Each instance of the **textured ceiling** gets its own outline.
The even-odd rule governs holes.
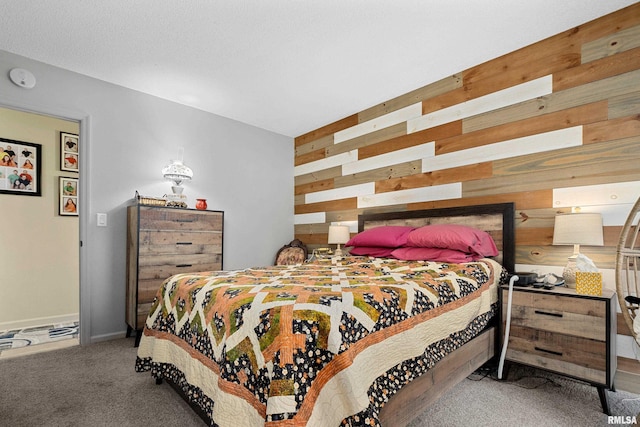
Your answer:
[[[548,37],[634,3],[628,0],[382,0],[108,0],[0,0],[0,49],[290,136],[297,136],[450,75]]]

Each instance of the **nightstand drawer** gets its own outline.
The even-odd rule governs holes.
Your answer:
[[[525,327],[567,335],[586,338],[591,340],[606,341],[607,337],[606,323],[607,309],[607,301],[575,298],[569,298],[565,296],[530,292],[514,292],[512,306],[512,325]],[[503,297],[503,312],[506,312],[506,298]]]
[[[512,325],[510,333],[509,350],[523,352],[533,355],[586,367],[586,368],[606,371],[607,346],[606,341],[597,341],[585,338],[545,331],[537,329]]]

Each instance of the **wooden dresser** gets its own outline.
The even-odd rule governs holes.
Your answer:
[[[602,296],[593,296],[577,294],[574,289],[559,287],[552,290],[536,289],[529,287],[514,287],[512,303],[511,323],[506,360],[540,368],[587,382],[597,387],[604,413],[609,413],[606,389],[612,389],[617,362],[616,355],[616,298],[615,293],[605,289]],[[507,310],[508,288],[503,287],[500,291],[502,311],[502,329],[501,346],[504,341],[504,334]]]
[[[139,341],[144,324],[156,293],[165,279],[175,274],[202,271],[221,270],[223,254],[223,234],[224,212],[214,211],[134,205],[127,208],[128,227],[127,236],[127,275],[126,308],[127,337],[136,330],[136,346]]]

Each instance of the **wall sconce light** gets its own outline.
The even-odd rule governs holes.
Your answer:
[[[165,179],[173,182],[172,189],[173,195],[167,195],[168,200],[176,202],[184,202],[186,196],[182,194],[183,191],[182,182],[193,179],[193,171],[183,163],[183,158],[184,148],[179,146],[178,159],[176,160],[172,160],[171,163],[166,166],[162,169],[162,174]]]
[[[337,244],[337,248],[335,252],[335,256],[342,256],[343,254],[340,245],[348,242],[350,238],[350,234],[349,227],[344,225],[330,225],[328,235],[328,244]]]
[[[573,254],[568,258],[568,262],[563,271],[563,277],[567,286],[571,288],[576,288],[576,259],[580,252],[580,245],[603,246],[603,239],[602,216],[598,213],[573,213],[571,214],[556,215],[555,219],[553,241],[553,245],[573,245],[574,249]]]

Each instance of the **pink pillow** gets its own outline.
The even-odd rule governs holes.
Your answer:
[[[462,263],[475,261],[483,257],[478,255],[470,254],[461,251],[443,248],[404,247],[393,250],[392,256],[398,259],[411,261],[418,260],[423,260],[452,263]]]
[[[494,241],[488,233],[471,227],[453,224],[435,224],[418,228],[409,233],[407,240],[407,246],[418,247],[444,248],[456,250],[471,254],[476,254],[485,257],[499,255]]]
[[[368,256],[379,257],[389,257],[395,248],[373,247],[355,247],[349,250],[349,252],[352,255]]]
[[[381,226],[365,230],[357,234],[348,241],[345,245],[346,246],[379,247],[393,248],[402,246],[406,244],[408,234],[415,228],[408,226]]]

